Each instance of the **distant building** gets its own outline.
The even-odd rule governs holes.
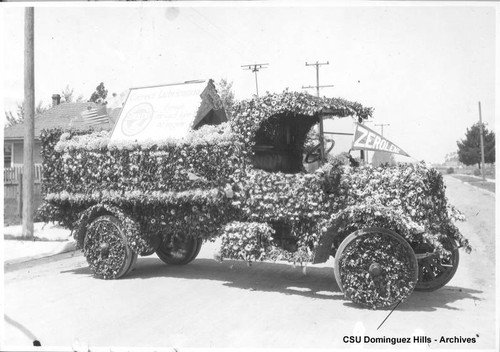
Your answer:
[[[85,112],[95,109],[99,106],[93,102],[73,103],[60,103],[60,96],[56,93],[52,98],[53,103],[51,108],[42,113],[35,116],[35,128],[34,161],[35,164],[41,164],[41,146],[40,135],[42,130],[47,129],[60,128],[89,129],[90,127],[87,122],[81,115]],[[25,124],[23,122],[4,129],[4,169],[18,167],[23,166],[24,150],[24,142]],[[107,118],[106,121],[93,126],[94,129],[99,129],[112,130],[112,125]]]

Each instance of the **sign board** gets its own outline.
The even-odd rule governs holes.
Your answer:
[[[217,108],[217,100],[214,96],[215,89],[211,81],[202,80],[200,81],[189,81],[184,83],[131,89],[112,132],[111,141],[128,141],[163,140],[167,138],[181,138],[187,134],[194,124],[198,124],[213,108]]]
[[[352,146],[351,150],[365,150],[380,151],[403,155],[410,157],[407,153],[393,143],[388,140],[381,135],[370,129],[364,125],[357,123],[356,125],[356,129]]]

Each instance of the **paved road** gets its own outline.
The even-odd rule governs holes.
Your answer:
[[[36,337],[44,346],[82,347],[105,346],[177,347],[324,348],[349,348],[354,347],[343,342],[343,336],[398,337],[429,336],[432,340],[430,347],[448,349],[494,348],[495,330],[495,309],[494,196],[447,177],[449,199],[465,212],[469,220],[460,227],[476,249],[469,255],[462,253],[459,271],[447,287],[432,293],[415,293],[390,316],[381,328],[376,330],[390,312],[362,309],[346,301],[335,284],[331,261],[322,265],[308,267],[307,271],[284,264],[260,263],[248,267],[245,263],[232,261],[217,262],[212,259],[217,244],[207,243],[196,261],[186,266],[179,267],[167,266],[154,256],[139,259],[136,269],[128,277],[115,281],[96,280],[91,277],[84,258],[79,254],[66,254],[59,257],[9,267],[5,273],[5,327],[4,346],[29,346]],[[442,337],[476,338],[476,344],[459,343],[441,344],[436,341]],[[388,342],[363,346],[385,349],[393,346]],[[426,344],[411,344],[404,347],[426,347]]]

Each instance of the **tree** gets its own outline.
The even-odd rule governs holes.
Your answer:
[[[74,88],[72,88],[68,85],[66,85],[66,86],[61,92],[62,101],[66,103],[70,103],[74,101],[75,97],[74,96]],[[76,99],[76,102],[84,102],[84,98],[83,95],[79,95]]]
[[[469,128],[468,127],[464,139],[460,141],[457,141],[459,161],[466,165],[473,165],[477,164],[479,169],[481,166],[481,155],[480,132],[480,123],[476,123]],[[483,123],[484,154],[485,152],[485,163],[495,163],[495,135],[493,131],[489,131]]]
[[[374,151],[373,156],[371,162],[372,165],[376,167],[383,165],[387,165],[386,164],[391,166],[396,165],[396,160],[395,162],[394,154],[386,152],[380,151]]]
[[[99,104],[107,104],[106,98],[108,93],[108,90],[104,88],[104,84],[102,81],[96,88],[96,89],[92,94],[89,100],[89,102],[93,102]]]
[[[9,127],[22,122],[24,121],[24,102],[20,102],[22,103],[17,103],[17,107],[15,112],[9,111],[5,111],[6,122],[5,127]],[[38,115],[48,110],[48,107],[44,106],[42,101],[39,101],[35,108],[35,115]]]
[[[73,100],[74,89],[69,87],[69,85],[65,85],[67,86],[62,90],[61,94],[63,101],[67,103],[71,103]]]
[[[236,102],[234,97],[234,93],[232,89],[233,82],[228,82],[228,80],[222,77],[219,82],[215,84],[220,97],[228,119],[230,119],[232,115],[233,108]]]
[[[458,162],[459,160],[458,153],[456,152],[450,152],[445,155],[445,162]]]

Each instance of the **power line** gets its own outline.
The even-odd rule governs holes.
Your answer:
[[[258,88],[258,84],[257,73],[258,73],[260,69],[264,69],[270,64],[266,63],[262,63],[264,64],[256,64],[242,65],[241,67],[245,70],[250,70],[255,73],[255,77],[256,87],[257,98],[259,98]]]
[[[245,48],[249,46],[249,42],[250,42],[252,46],[256,46],[252,43],[254,43],[251,38],[246,38],[245,43],[238,39],[233,35],[229,33],[216,24],[204,15],[192,7],[190,10],[191,10],[204,20],[207,23],[220,32],[227,39],[228,39],[234,43],[231,44],[235,44],[238,49],[238,53],[241,53],[242,48]],[[225,43],[228,40],[224,40]]]
[[[223,49],[229,49],[239,56],[241,56],[241,51],[236,48],[232,45],[226,41],[221,41],[219,37],[218,37],[208,29],[201,26],[198,23],[194,17],[189,14],[185,12],[184,11],[183,15],[189,22],[195,26],[205,35],[211,37],[216,44]]]
[[[332,87],[334,86],[332,85],[322,85],[322,87],[319,83],[319,66],[325,65],[329,65],[329,64],[328,60],[326,63],[319,63],[317,60],[316,63],[314,63],[310,64],[306,62],[305,65],[308,66],[315,66],[316,68],[316,86],[302,86],[303,90],[304,89],[316,88],[318,98],[320,95],[319,90],[321,89],[319,88]]]

